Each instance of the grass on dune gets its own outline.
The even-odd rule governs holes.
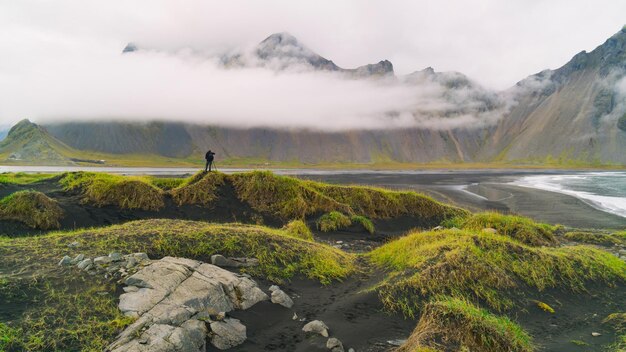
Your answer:
[[[395,351],[400,352],[431,351],[469,351],[482,352],[503,351],[530,352],[534,350],[531,338],[521,327],[505,316],[498,316],[478,307],[466,300],[443,296],[427,304],[424,309],[417,326],[412,334],[405,344]]]
[[[151,184],[150,181],[143,177],[133,177],[116,175],[103,173],[81,172],[65,173],[58,182],[68,191],[77,191],[81,193],[83,197],[83,202],[99,206],[112,205],[124,209],[159,210],[164,206],[164,199],[163,191]]]
[[[168,191],[178,187],[186,180],[184,178],[168,177],[162,177],[146,176],[146,178],[149,182],[149,183],[158,188],[164,191]]]
[[[318,229],[323,232],[328,232],[340,230],[349,227],[352,223],[351,218],[337,211],[333,211],[323,215],[318,219],[317,224]]]
[[[5,220],[11,220],[21,222],[32,228],[46,230],[53,229],[57,229],[61,226],[59,222],[63,217],[63,211],[56,201],[48,197],[44,193],[33,191],[18,191],[0,200],[0,219]]]
[[[65,255],[74,256],[80,253],[92,258],[114,251],[123,253],[144,252],[154,259],[166,256],[176,256],[208,261],[213,254],[253,257],[259,260],[259,266],[244,269],[249,273],[280,283],[297,275],[306,277],[324,284],[343,279],[356,270],[355,256],[329,246],[298,238],[285,231],[258,226],[235,224],[212,224],[201,222],[174,220],[145,220],[96,229],[51,233],[41,236],[14,239],[0,238],[0,267],[6,268],[6,272],[20,271],[20,275],[8,275],[0,279],[0,300],[23,310],[0,324],[0,351],[101,351],[131,320],[122,316],[117,307],[117,285],[99,275],[93,276],[71,267],[67,268],[58,266],[59,259]],[[80,243],[76,249],[67,246],[74,242]]]
[[[210,261],[210,256],[218,253],[226,256],[251,257],[259,259],[260,265],[249,269],[252,274],[259,275],[275,281],[281,281],[297,275],[302,275],[326,284],[344,278],[355,269],[352,255],[326,245],[296,238],[282,230],[253,225],[233,224],[213,224],[193,221],[175,220],[141,220],[103,228],[65,233],[55,233],[42,236],[0,242],[0,255],[7,250],[22,250],[28,255],[40,252],[57,260],[68,253],[67,245],[75,241],[81,242],[80,251],[88,256],[96,256],[115,251],[124,253],[145,252],[152,258],[160,258],[166,256],[175,256]]]
[[[626,313],[613,313],[608,316],[604,319],[603,323],[611,327],[618,335],[615,342],[608,346],[607,350],[618,352],[622,352],[626,351]]]
[[[626,245],[626,239],[618,234],[606,234],[586,232],[578,231],[568,232],[563,235],[563,237],[569,240],[588,244],[592,244],[608,246],[617,245]]]
[[[55,176],[54,174],[30,173],[17,172],[19,173],[0,173],[0,184],[12,184],[23,185],[33,183],[51,178]]]
[[[293,220],[285,225],[282,229],[286,234],[294,237],[310,241],[314,240],[313,234],[309,228],[304,221],[300,220]]]
[[[213,173],[199,173],[184,181],[177,187],[172,189],[170,193],[174,201],[179,205],[187,204],[196,205],[210,206],[218,199],[217,188],[225,184],[226,174]]]
[[[626,263],[609,253],[586,246],[573,246],[560,248],[528,246],[506,236],[460,230],[443,230],[428,232],[415,232],[377,248],[368,255],[372,262],[388,271],[389,277],[376,288],[382,301],[389,310],[401,312],[406,316],[416,317],[426,298],[441,294],[452,295],[483,302],[492,309],[500,311],[512,308],[515,304],[516,295],[528,291],[537,293],[551,287],[577,292],[585,291],[589,282],[610,286],[626,281]]]
[[[31,307],[25,311],[21,319],[4,324],[0,323],[0,351],[102,351],[119,332],[134,320],[121,314],[117,306],[116,285],[111,283],[99,284],[98,280],[85,274],[80,273],[71,277],[61,278],[39,278],[33,281],[28,288],[29,294],[37,294],[42,301],[35,301],[30,303]]]
[[[359,215],[355,215],[350,218],[350,219],[353,224],[360,224],[365,230],[371,234],[375,233],[375,227],[372,221],[366,217],[364,216]]]
[[[465,218],[453,218],[443,223],[448,227],[455,227],[472,231],[479,231],[486,228],[492,228],[496,230],[498,234],[510,237],[528,245],[539,246],[547,246],[556,244],[556,239],[554,235],[555,227],[551,225],[542,223],[535,223],[532,219],[520,216],[512,215],[506,215],[495,212],[484,212],[482,213],[477,213]]]
[[[421,218],[426,224],[438,224],[443,220],[457,216],[465,216],[469,214],[467,211],[440,203],[426,196],[412,192],[391,191],[378,188],[359,186],[337,186],[283,176],[279,176],[269,172],[256,171],[236,174],[230,176],[240,199],[247,202],[258,211],[269,213],[283,219],[303,218],[310,215],[335,211],[350,215],[361,215],[373,219],[381,219],[402,216],[412,216]]]

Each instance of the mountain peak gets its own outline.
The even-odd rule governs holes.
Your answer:
[[[319,55],[302,44],[292,35],[286,32],[279,32],[271,35],[259,43],[255,51],[258,58],[269,61],[281,61],[283,66],[293,63],[301,63],[310,65],[317,69],[336,71],[340,68],[333,63],[333,62]]]
[[[8,133],[8,136],[13,136],[21,134],[38,128],[38,125],[37,125],[33,123],[28,119],[24,119],[12,126]]]
[[[135,43],[131,42],[129,42],[124,48],[122,51],[122,53],[128,53],[137,51],[139,49],[137,45]]]

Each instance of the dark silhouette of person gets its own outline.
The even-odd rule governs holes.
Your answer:
[[[215,153],[210,150],[205,154],[206,165],[205,166],[205,172],[211,172],[211,170],[214,158]]]

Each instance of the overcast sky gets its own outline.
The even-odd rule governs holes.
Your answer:
[[[547,68],[558,68],[581,50],[592,50],[626,24],[626,0],[503,0],[337,1],[207,1],[109,1],[63,0],[51,1],[7,1],[0,1],[0,92],[6,102],[0,103],[0,119],[7,121],[48,111],[53,115],[72,114],[67,96],[60,96],[58,112],[53,102],[38,104],[48,94],[56,98],[65,87],[62,77],[67,76],[69,91],[81,100],[90,99],[85,91],[83,97],[76,91],[93,89],[100,94],[105,93],[92,85],[109,85],[88,79],[106,79],[106,70],[118,67],[105,62],[113,55],[118,55],[127,42],[133,41],[142,46],[160,49],[175,49],[190,47],[201,50],[219,52],[253,45],[274,32],[288,31],[310,48],[342,67],[349,68],[386,59],[392,62],[397,73],[405,74],[431,66],[438,71],[459,70],[490,89],[505,89],[527,76]],[[100,76],[77,75],[73,67],[92,64],[91,70],[100,71]],[[406,97],[400,93],[398,99],[405,103]],[[39,105],[38,109],[29,109],[28,104]],[[371,91],[360,99],[371,99]],[[117,110],[103,114],[124,113]],[[155,97],[146,96],[142,103]],[[383,103],[378,109],[390,108]],[[24,85],[13,89],[11,85]]]

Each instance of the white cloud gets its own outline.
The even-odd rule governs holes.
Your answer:
[[[389,58],[398,73],[408,73],[427,66],[463,72],[490,87],[507,88],[530,73],[563,65],[576,51],[593,49],[621,27],[626,3],[604,0],[592,3],[585,1],[499,1],[427,0],[411,2],[401,1],[323,1],[307,2],[279,1],[164,1],[103,2],[79,0],[45,1],[0,2],[0,91],[3,101],[0,105],[0,121],[4,123],[27,117],[41,121],[54,118],[181,119],[242,126],[259,125],[340,129],[360,127],[398,127],[414,124],[437,127],[482,123],[497,120],[503,111],[486,114],[475,113],[483,102],[475,96],[476,91],[458,90],[442,99],[441,85],[429,84],[418,87],[343,80],[328,74],[279,74],[261,69],[221,70],[213,63],[182,55],[167,55],[155,52],[127,56],[118,54],[127,42],[134,41],[143,46],[174,51],[188,46],[211,54],[253,45],[273,32],[288,31],[321,55],[347,69]],[[453,102],[460,103],[464,110],[441,123],[432,112],[459,109]],[[421,111],[415,117],[408,112]],[[392,119],[389,111],[398,112]]]

